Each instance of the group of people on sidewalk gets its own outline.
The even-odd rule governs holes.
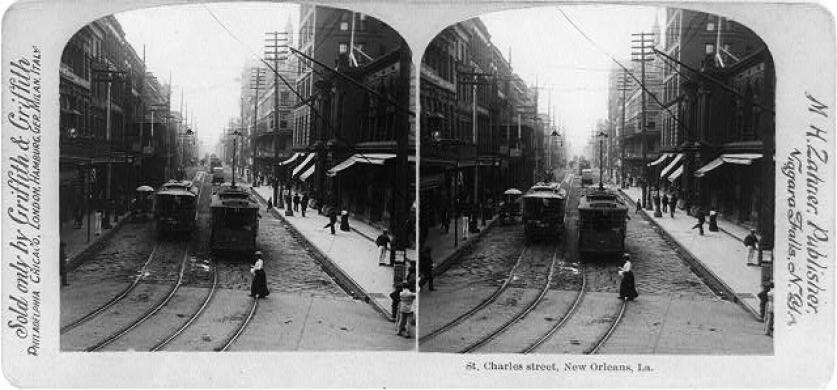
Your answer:
[[[289,189],[283,196],[284,201],[287,206],[287,210],[291,212],[300,212],[304,218],[305,216],[311,200],[307,192],[303,192],[301,196],[299,192],[292,193]],[[275,206],[272,196],[267,203],[268,210]]]

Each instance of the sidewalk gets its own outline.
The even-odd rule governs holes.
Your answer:
[[[129,213],[117,217],[117,221],[111,223],[111,229],[106,229],[102,228],[101,235],[97,236],[94,229],[96,216],[94,210],[87,215],[82,218],[82,224],[80,228],[76,228],[73,219],[61,224],[59,228],[59,233],[60,241],[66,243],[65,252],[68,270],[73,269],[85,254],[96,249],[98,243],[103,245],[114,233],[119,230],[123,223],[130,215]],[[88,237],[88,223],[90,228]]]
[[[379,250],[374,241],[382,231],[377,228],[350,216],[351,233],[339,230],[339,221],[335,235],[330,234],[330,230],[322,227],[328,223],[328,218],[313,209],[308,209],[306,217],[302,217],[300,212],[294,212],[294,217],[284,216],[284,209],[273,208],[274,214],[283,219],[297,231],[317,250],[338,268],[340,272],[350,279],[352,283],[362,289],[361,294],[369,298],[374,307],[388,318],[390,318],[391,302],[389,295],[393,290],[393,267],[378,266]],[[273,188],[269,186],[253,187],[253,192],[264,202],[272,197]],[[415,261],[417,257],[415,249],[407,249],[407,260]]]
[[[694,217],[686,215],[683,210],[678,209],[673,219],[666,213],[660,218],[653,217],[653,211],[643,209],[643,213],[695,259],[699,268],[705,269],[711,278],[715,279],[731,298],[740,304],[758,318],[759,310],[759,301],[756,294],[761,290],[761,267],[746,266],[747,251],[743,244],[743,238],[748,234],[747,229],[719,219],[718,224],[720,232],[710,232],[705,226],[705,236],[700,236],[697,230],[690,229],[697,222]],[[641,189],[636,186],[620,190],[630,198],[632,203],[641,196]]]

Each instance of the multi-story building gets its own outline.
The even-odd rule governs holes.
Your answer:
[[[119,22],[111,15],[86,25],[73,35],[65,47],[61,59],[59,90],[60,112],[59,124],[60,138],[60,218],[62,222],[81,214],[100,208],[109,214],[122,212],[129,205],[130,197],[137,185],[154,183],[166,177],[165,166],[154,159],[157,152],[165,162],[170,151],[168,142],[156,152],[148,147],[151,136],[145,118],[150,106],[167,101],[167,87],[160,86],[147,75],[144,62],[126,40]],[[164,123],[160,123],[155,129],[161,141],[171,135]]]
[[[412,87],[409,49],[397,32],[382,22],[363,14],[346,10],[303,4],[300,9],[298,50],[306,56],[299,56],[296,71],[296,89],[301,99],[293,114],[293,149],[296,153],[283,163],[286,178],[296,189],[309,191],[319,203],[347,210],[355,216],[374,224],[389,226],[397,234],[408,227],[396,225],[407,220],[408,210],[414,199],[408,185],[415,182],[408,166],[408,154],[413,153],[415,142],[413,121],[414,103],[409,95]]]
[[[773,157],[775,149],[775,75],[771,56],[765,44],[755,33],[743,26],[719,16],[678,9],[668,9],[667,14],[667,29],[665,51],[672,60],[667,60],[664,77],[664,95],[663,130],[661,136],[662,149],[671,154],[672,160],[661,174],[679,192],[687,209],[696,206],[707,210],[713,206],[722,217],[743,225],[758,229],[762,238],[761,249],[773,249],[774,168]]]
[[[441,215],[446,213],[450,216],[462,210],[467,205],[484,204],[489,197],[497,198],[508,187],[528,188],[534,182],[536,172],[544,167],[543,148],[546,137],[544,121],[537,116],[537,89],[528,87],[520,77],[513,73],[511,65],[491,42],[489,32],[480,19],[476,18],[449,27],[436,36],[426,50],[421,65],[421,81],[422,161],[420,174],[422,211],[422,220],[429,224],[436,223]]]

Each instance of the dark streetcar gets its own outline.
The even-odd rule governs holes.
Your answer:
[[[628,208],[616,194],[610,191],[599,189],[590,191],[580,198],[578,209],[579,216],[578,225],[578,250],[583,255],[620,255],[625,252],[626,224]]]
[[[211,250],[216,251],[241,252],[251,252],[255,250],[259,224],[259,205],[245,188],[235,186],[222,185],[214,196],[211,204],[212,220],[212,228],[210,242]]]
[[[558,189],[557,185],[546,185],[532,187],[529,192],[522,197],[523,209],[523,221],[526,239],[547,238],[557,238],[564,230],[565,203],[566,199],[566,191]]]
[[[199,192],[199,188],[195,186],[189,181],[169,181],[155,194],[154,205],[154,212],[157,230],[159,234],[174,233],[188,233],[195,229],[197,217],[197,203]]]

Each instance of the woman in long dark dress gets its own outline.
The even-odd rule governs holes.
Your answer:
[[[265,272],[263,268],[263,261],[259,256],[254,265],[251,269],[251,273],[253,274],[253,278],[251,286],[251,292],[250,296],[256,298],[262,298],[267,297],[270,293],[267,287],[266,276]]]
[[[619,269],[619,273],[622,278],[620,283],[619,294],[619,299],[626,299],[630,301],[634,300],[638,295],[635,284],[635,279],[631,269],[631,264],[629,255],[625,254],[624,256],[625,262],[623,266]]]

